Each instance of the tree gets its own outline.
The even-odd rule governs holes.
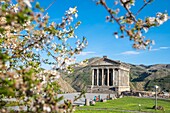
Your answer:
[[[60,75],[58,71],[59,69],[66,70],[70,73],[72,71],[71,67],[67,64],[74,60],[74,55],[79,53],[87,46],[87,41],[84,37],[81,42],[78,38],[76,42],[76,47],[72,47],[69,43],[69,40],[78,37],[74,34],[74,30],[82,23],[79,20],[74,26],[72,23],[74,19],[78,16],[76,7],[70,8],[65,13],[62,19],[61,23],[54,23],[56,22],[48,23],[49,15],[42,12],[45,11],[41,8],[39,3],[36,3],[35,6],[32,6],[29,0],[18,0],[17,4],[12,4],[11,0],[5,0],[0,2],[0,52],[0,87],[0,95],[6,98],[12,97],[17,99],[19,103],[23,100],[23,104],[27,106],[29,112],[48,112],[55,111],[59,110],[59,106],[57,103],[63,98],[56,95],[60,92],[59,86],[57,84],[57,80]],[[42,63],[53,65],[53,71],[49,70],[45,70],[41,68]],[[66,101],[65,104],[68,110],[71,106],[69,101]],[[52,58],[55,61],[51,61],[47,58],[44,58],[46,55]],[[8,112],[5,108],[1,108],[1,112]]]

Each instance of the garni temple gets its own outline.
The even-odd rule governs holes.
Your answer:
[[[127,64],[123,63],[119,61],[115,61],[111,59],[107,58],[107,56],[102,56],[104,57],[90,64],[91,70],[91,85],[88,86],[87,91],[87,92],[96,93],[119,93],[119,94],[124,91],[130,91],[129,80],[129,76],[130,66]]]

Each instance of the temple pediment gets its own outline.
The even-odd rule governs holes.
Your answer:
[[[92,63],[91,66],[112,66],[117,65],[115,66],[122,64],[118,61],[115,61],[107,58],[105,57],[102,58]]]

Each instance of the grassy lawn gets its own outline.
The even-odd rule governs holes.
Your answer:
[[[118,113],[131,112],[136,111],[136,113],[139,112],[139,103],[141,106],[141,112],[156,113],[154,112],[159,113],[170,113],[170,100],[158,100],[158,106],[163,106],[165,110],[165,112],[157,110],[156,112],[154,109],[151,108],[154,106],[154,101],[155,103],[154,99],[145,98],[129,97],[125,97],[123,98],[122,98],[114,100],[110,100],[104,103],[100,102],[97,102],[95,106],[88,106],[78,107],[75,113]]]

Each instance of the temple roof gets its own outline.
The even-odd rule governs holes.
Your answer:
[[[119,61],[117,61],[107,58],[107,56],[103,56],[103,58],[101,58],[95,61],[88,65],[95,66],[115,66],[113,65],[118,66],[120,66],[121,65],[127,68],[130,68],[130,65],[124,63]]]

